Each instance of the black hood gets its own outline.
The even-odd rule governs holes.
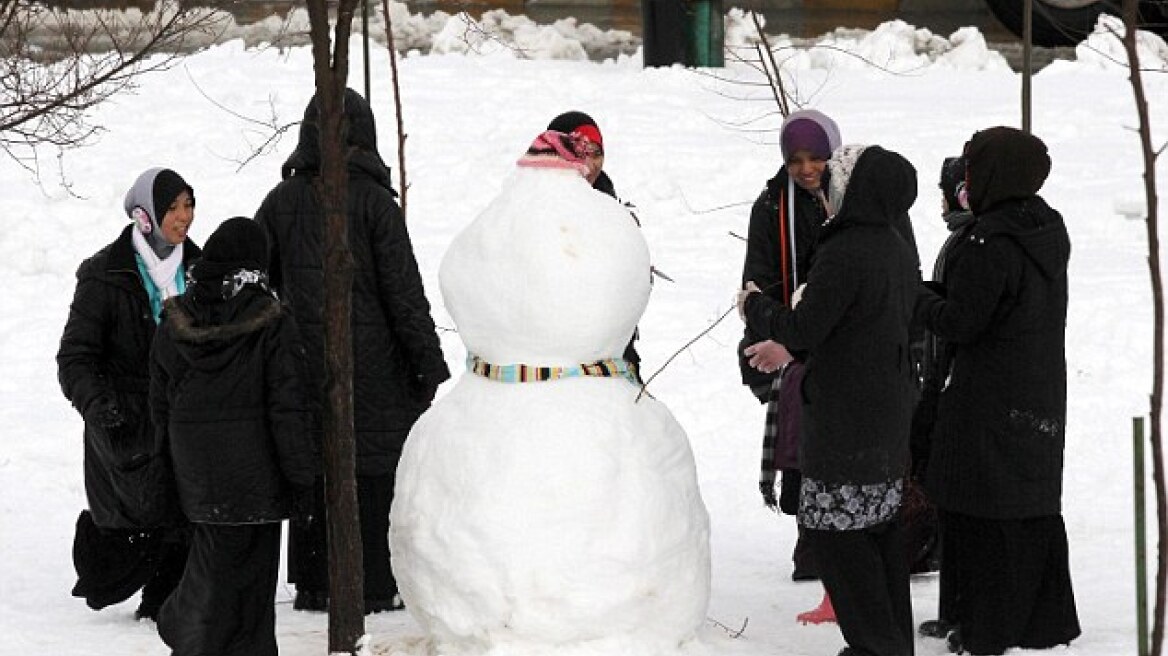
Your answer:
[[[1004,236],[1016,242],[1047,278],[1054,278],[1065,273],[1069,260],[1071,245],[1061,214],[1047,205],[1041,197],[1031,196],[1024,199],[999,203],[994,211],[978,217],[978,223],[973,234],[973,238],[984,241],[997,236]]]
[[[392,192],[390,169],[383,161],[377,149],[376,127],[373,112],[368,102],[354,90],[346,89],[344,97],[345,133],[350,171],[364,173]],[[321,166],[319,115],[319,103],[315,94],[306,108],[300,128],[298,145],[282,166],[281,172],[284,179],[300,174],[317,175]]]
[[[251,343],[250,336],[279,320],[284,311],[283,306],[272,295],[257,289],[246,289],[232,299],[225,301],[211,301],[197,294],[189,293],[165,301],[165,314],[175,348],[193,368],[204,371],[218,371],[226,369],[242,349]]]
[[[999,126],[980,131],[974,134],[966,145],[965,154],[969,184],[967,192],[970,208],[977,216],[993,209],[1002,202],[1026,198],[1036,195],[1041,188],[1051,169],[1051,161],[1045,144],[1034,136],[1013,128]]]
[[[855,146],[844,146],[837,150],[829,164],[831,172],[831,202],[839,208],[827,225],[843,226],[854,225],[895,225],[897,218],[907,213],[917,197],[917,177],[915,168],[903,156],[878,146],[866,146],[851,163],[847,161],[846,152]]]

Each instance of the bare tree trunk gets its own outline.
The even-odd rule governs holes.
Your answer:
[[[404,124],[396,52],[392,29],[392,21],[390,17],[389,0],[382,0],[382,5],[385,18],[385,26],[388,51],[391,68],[393,92],[398,140],[398,163],[400,204],[404,221],[408,218],[407,211],[407,193],[408,189],[405,162],[405,148],[407,136],[404,130]]]
[[[1024,0],[1023,23],[1023,59],[1022,82],[1022,130],[1028,134],[1032,133],[1031,111],[1032,107],[1033,45],[1032,41],[1033,25],[1032,15],[1033,11],[1033,0]]]
[[[358,644],[364,634],[363,569],[355,473],[356,452],[353,419],[351,304],[353,261],[348,241],[346,140],[343,102],[347,84],[349,35],[357,0],[340,0],[335,29],[335,51],[330,51],[328,10],[325,0],[308,0],[307,5],[310,18],[317,101],[319,105],[321,170],[316,190],[324,211],[324,353],[326,397],[324,425],[325,494],[329,553],[329,613],[328,652],[357,654]]]
[[[1163,391],[1164,325],[1163,290],[1159,252],[1157,196],[1155,182],[1155,164],[1158,153],[1152,146],[1147,101],[1142,83],[1137,44],[1137,0],[1123,0],[1123,16],[1125,31],[1122,41],[1128,57],[1131,80],[1139,122],[1138,128],[1143,155],[1149,249],[1149,263],[1152,285],[1154,321],[1153,386],[1150,402],[1150,411],[1152,463],[1156,500],[1158,547],[1156,585],[1151,651],[1152,656],[1161,656],[1163,643],[1165,623],[1166,579],[1168,575],[1168,507],[1166,495],[1161,426],[1161,416]]]

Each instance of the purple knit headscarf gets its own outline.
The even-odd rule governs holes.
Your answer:
[[[790,114],[783,122],[780,135],[780,144],[784,160],[789,160],[795,153],[806,149],[818,158],[825,160],[829,159],[833,151],[840,146],[842,142],[838,127],[832,119],[817,110],[800,110]]]

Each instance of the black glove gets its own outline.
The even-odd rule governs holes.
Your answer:
[[[104,395],[91,402],[84,413],[84,420],[88,423],[107,430],[115,429],[125,424],[126,419],[113,396]]]
[[[777,512],[778,510],[778,503],[773,482],[760,481],[759,486],[765,504],[768,509]]]

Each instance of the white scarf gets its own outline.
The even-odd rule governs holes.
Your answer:
[[[166,259],[160,259],[149,244],[145,236],[138,229],[131,230],[133,242],[136,251],[142,259],[148,273],[159,292],[162,301],[178,294],[177,284],[175,279],[177,271],[183,260],[183,244],[177,244]]]

